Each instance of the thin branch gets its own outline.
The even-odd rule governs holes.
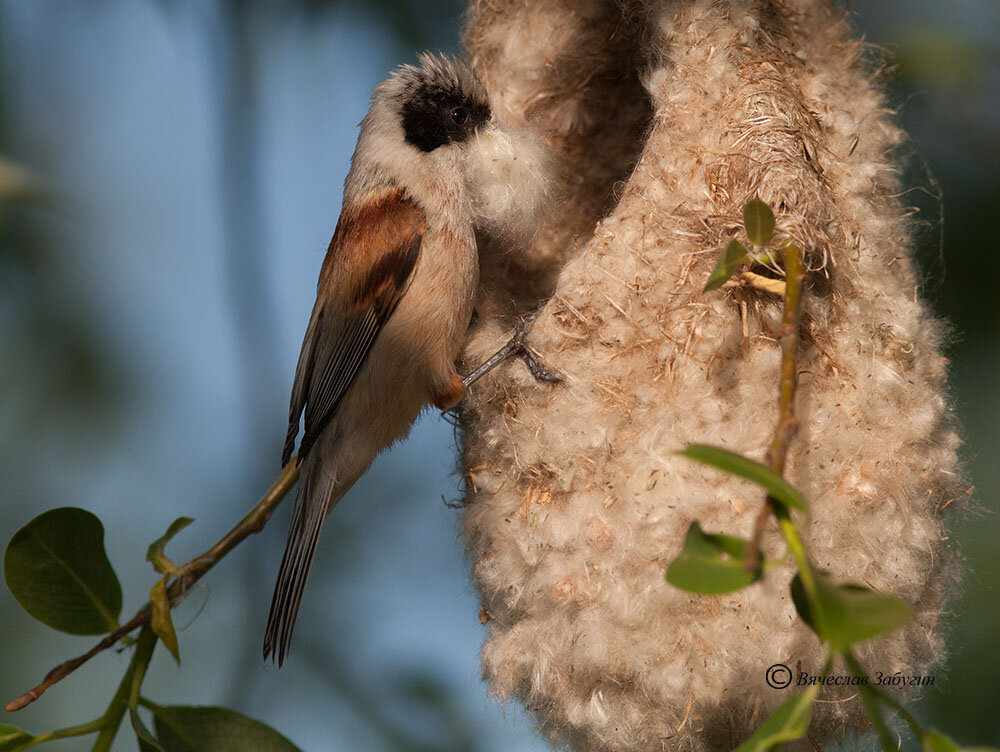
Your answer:
[[[765,463],[778,473],[782,475],[789,446],[798,428],[798,422],[794,413],[794,403],[797,381],[797,354],[799,338],[799,325],[804,274],[800,249],[793,244],[786,247],[783,252],[785,275],[784,309],[779,335],[782,356],[781,361],[779,405],[779,419],[772,442],[765,456]],[[770,516],[780,506],[768,496],[756,519],[752,535],[747,549],[745,565],[748,571],[756,570],[759,565],[761,539]]]
[[[90,752],[108,752],[116,736],[126,711],[132,701],[132,697],[137,694],[156,645],[157,636],[148,625],[144,625],[137,642],[136,648],[126,672],[104,715],[104,725]]]
[[[51,741],[96,733],[102,730],[107,722],[103,716],[87,723],[46,732],[40,733],[10,748],[10,752],[20,752],[31,747]]]
[[[297,481],[299,474],[298,460],[294,459],[288,463],[269,490],[242,520],[205,552],[182,565],[167,591],[172,608],[182,602],[194,584],[240,543],[250,535],[261,531],[280,502]],[[6,712],[13,712],[21,709],[40,697],[46,690],[66,677],[97,654],[113,646],[123,637],[138,628],[150,624],[152,612],[151,604],[147,602],[127,623],[105,637],[86,653],[63,663],[50,670],[42,682],[5,706]]]

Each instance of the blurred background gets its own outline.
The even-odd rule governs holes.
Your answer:
[[[144,602],[153,579],[144,558],[146,548],[178,515],[197,518],[167,549],[176,562],[207,548],[267,488],[277,471],[289,387],[319,268],[339,211],[342,182],[371,89],[393,67],[426,48],[457,52],[463,5],[456,0],[307,1],[1,0],[0,19],[0,544],[44,509],[71,504],[91,510],[106,523],[106,546],[125,590],[124,619]],[[479,604],[468,580],[455,510],[445,504],[459,498],[454,429],[433,411],[355,487],[327,524],[290,658],[280,673],[259,658],[264,621],[292,505],[284,504],[266,530],[231,554],[179,610],[181,670],[160,650],[154,659],[144,693],[162,704],[215,704],[231,707],[276,727],[305,750],[547,750],[520,705],[499,706],[479,679]],[[1000,470],[992,455],[1000,442],[1000,316],[994,303],[1000,266],[993,227],[1000,202],[1000,5],[995,0],[854,0],[858,30],[897,55],[890,96],[911,136],[906,201],[914,207],[925,295],[952,326],[952,385],[967,440],[965,454],[979,509],[956,509],[950,520],[968,572],[953,602],[952,654],[917,713],[965,743],[1000,744],[995,685],[1000,669],[994,639],[1000,632],[1000,524],[994,511]],[[0,697],[6,702],[37,682],[52,665],[89,648],[92,639],[64,636],[35,623],[0,587]],[[85,722],[103,713],[129,657],[109,651],[17,715],[0,713],[0,722],[38,731]],[[135,749],[131,731],[123,728],[115,749]],[[49,748],[84,749],[80,739]]]

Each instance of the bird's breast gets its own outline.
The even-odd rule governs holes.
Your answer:
[[[397,336],[414,343],[410,356],[416,369],[432,375],[454,363],[468,327],[478,285],[479,269],[474,232],[471,227],[435,226],[429,223],[410,284],[390,322]]]

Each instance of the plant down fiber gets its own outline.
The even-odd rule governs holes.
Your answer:
[[[548,146],[563,192],[533,244],[514,249],[483,239],[480,315],[464,354],[467,364],[478,363],[504,343],[516,316],[547,300],[528,342],[566,381],[552,386],[536,383],[521,363],[512,360],[472,388],[462,410],[466,483],[464,531],[487,625],[483,670],[499,698],[520,697],[555,743],[581,750],[733,749],[792,691],[769,688],[764,671],[776,662],[818,674],[826,653],[795,612],[788,589],[793,567],[783,564],[750,588],[719,597],[694,596],[668,585],[663,574],[695,519],[706,530],[748,537],[764,496],[758,487],[676,456],[689,443],[711,443],[761,460],[778,421],[780,297],[745,287],[700,291],[727,240],[742,235],[741,207],[757,195],[777,214],[777,243],[797,242],[808,265],[796,408],[801,427],[791,446],[785,475],[810,499],[813,514],[801,524],[815,565],[842,579],[900,596],[915,608],[916,619],[887,637],[860,645],[855,653],[870,672],[924,674],[944,654],[939,622],[944,594],[956,581],[939,510],[964,493],[957,454],[959,443],[946,392],[942,331],[920,299],[900,192],[896,151],[903,138],[877,84],[878,68],[838,4],[821,0],[676,0],[665,2],[590,0],[478,0],[471,5],[465,40],[471,61],[506,117],[521,118]],[[861,704],[856,700],[816,705],[811,736],[836,738],[860,723]],[[771,558],[785,555],[773,523],[762,547]]]

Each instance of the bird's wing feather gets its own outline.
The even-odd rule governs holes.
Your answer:
[[[328,423],[407,287],[418,257],[426,222],[424,211],[401,189],[393,188],[344,208],[328,250],[320,276],[317,299],[303,342],[291,394],[288,431],[282,458],[283,466],[290,460],[303,411],[305,415],[304,435],[298,452],[301,461]]]
[[[372,348],[378,336],[408,287],[419,253],[425,226],[425,214],[402,190],[388,190],[356,206],[345,206],[322,268],[316,301],[302,346],[291,395],[289,427],[283,454],[283,465],[290,460],[301,416],[305,412],[305,427],[298,458],[305,461],[289,533],[274,592],[265,633],[264,657],[275,656],[280,667],[288,650],[303,592],[325,516],[357,478],[342,478],[322,471],[323,458],[309,455],[309,451],[330,420]]]

